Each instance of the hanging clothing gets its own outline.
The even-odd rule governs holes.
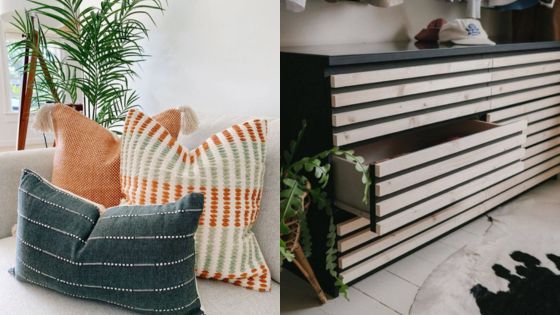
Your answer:
[[[367,0],[366,2],[374,6],[385,8],[391,7],[403,4],[404,0]]]
[[[513,41],[516,42],[552,41],[556,41],[560,40],[560,2],[555,2],[552,9],[545,6],[538,5],[525,10],[512,12],[513,34]]]
[[[304,11],[305,9],[306,4],[306,0],[286,0],[286,6],[287,10],[298,13]]]
[[[468,0],[467,5],[467,17],[478,19],[482,18],[481,17],[481,0]]]
[[[555,0],[540,0],[540,4],[545,6],[549,8],[553,8],[555,3]]]
[[[498,6],[494,8],[501,12],[508,11],[516,11],[523,10],[534,7],[534,6],[538,5],[540,1],[538,0],[519,0],[504,6]]]
[[[517,1],[518,0],[483,0],[482,3],[482,7],[491,8],[493,8],[499,6],[503,6],[508,5]]]

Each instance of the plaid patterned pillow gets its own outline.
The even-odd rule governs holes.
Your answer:
[[[257,217],[260,205],[263,184],[266,147],[265,141],[266,121],[255,120],[236,125],[212,136],[204,143],[191,152],[187,152],[161,124],[139,111],[131,110],[125,123],[122,147],[121,172],[121,181],[125,197],[129,204],[149,204],[164,203],[178,199],[186,193],[199,192],[205,194],[205,202],[196,236],[197,272],[198,277],[217,279],[258,291],[270,291],[270,273],[251,228]]]

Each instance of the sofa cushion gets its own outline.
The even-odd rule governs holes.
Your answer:
[[[277,282],[280,282],[280,267],[279,236],[280,234],[278,220],[279,215],[280,191],[280,119],[270,119],[268,124],[267,147],[264,184],[260,209],[253,230],[266,261],[270,269],[272,279]],[[251,119],[251,117],[210,113],[198,113],[200,120],[200,124],[198,129],[187,136],[180,136],[179,140],[181,144],[191,150],[201,145],[211,136],[233,125],[238,124]]]
[[[33,315],[37,314],[48,315],[73,315],[77,314],[100,315],[131,315],[135,313],[119,307],[95,301],[72,298],[38,286],[18,281],[7,270],[14,266],[16,258],[16,241],[15,237],[0,239],[0,309],[2,314]],[[210,280],[197,279],[198,290],[200,295],[201,302],[206,312],[213,315],[222,315],[230,314],[233,309],[239,314],[250,315],[268,314],[273,315],[280,314],[280,286],[273,282],[271,292],[263,293],[247,290],[240,290],[236,287],[224,285],[216,281]]]
[[[130,204],[157,204],[175,200],[187,192],[199,192],[205,194],[204,208],[196,235],[197,273],[199,277],[217,279],[250,289],[261,291],[270,291],[270,272],[254,235],[251,229],[258,215],[262,193],[264,177],[267,127],[266,121],[257,119],[233,126],[208,138],[203,144],[190,152],[177,142],[158,122],[138,110],[130,110],[125,122],[122,147],[121,172],[121,181],[126,200]]]
[[[19,193],[18,220],[15,272],[17,279],[55,290],[61,293],[76,297],[99,300],[145,314],[159,313],[192,315],[201,314],[194,270],[195,261],[194,238],[203,204],[203,194],[186,195],[176,202],[164,205],[142,206],[120,206],[107,209],[103,214],[99,215],[99,206],[53,186],[33,172],[25,170],[22,176]]]

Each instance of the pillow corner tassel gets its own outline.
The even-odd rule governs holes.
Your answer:
[[[176,109],[181,113],[181,127],[180,129],[182,134],[186,135],[190,134],[194,132],[198,129],[199,125],[199,121],[198,118],[196,114],[191,107],[185,106],[181,106]]]
[[[53,117],[52,113],[56,106],[55,104],[48,104],[43,106],[36,112],[35,117],[32,128],[40,132],[44,133],[48,133],[54,131],[53,121]]]

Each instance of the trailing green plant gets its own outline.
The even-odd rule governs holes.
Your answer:
[[[22,40],[15,43],[10,47],[10,52],[15,54],[20,58],[24,58],[26,48],[30,48],[30,53],[38,55],[40,67],[37,67],[37,88],[39,92],[34,95],[36,103],[46,102],[79,103],[84,104],[84,114],[104,127],[117,131],[122,125],[128,110],[137,106],[138,94],[129,87],[130,81],[137,76],[135,66],[147,57],[139,43],[148,36],[148,29],[141,17],[146,17],[154,23],[152,12],[163,11],[162,0],[102,0],[99,7],[83,5],[83,0],[54,0],[54,5],[50,5],[38,0],[28,0],[36,8],[21,13],[16,11],[12,24],[24,35]],[[40,22],[42,18],[48,18],[59,23],[63,27],[53,27]],[[53,51],[59,49],[64,55],[61,59]],[[49,78],[42,69],[48,69]],[[34,41],[34,36],[38,36],[38,41]]]
[[[324,151],[310,157],[304,157],[298,160],[294,161],[299,146],[304,136],[306,125],[304,120],[302,127],[295,140],[291,141],[288,148],[283,155],[283,162],[281,168],[281,203],[280,224],[281,236],[285,236],[290,233],[290,229],[285,223],[295,218],[299,221],[301,234],[300,243],[307,258],[311,255],[312,240],[309,231],[305,208],[302,201],[305,195],[309,195],[312,204],[318,209],[324,211],[328,218],[329,224],[325,253],[325,263],[327,271],[335,280],[335,284],[338,288],[340,293],[347,298],[347,286],[338,273],[337,268],[336,228],[334,222],[332,203],[326,191],[330,178],[331,165],[328,159],[332,156],[339,156],[350,162],[354,163],[356,171],[361,173],[364,186],[364,194],[363,203],[368,203],[369,190],[372,182],[369,176],[369,166],[365,165],[362,157],[354,155],[354,151],[341,149],[337,147]],[[280,241],[280,250],[283,264],[285,260],[290,262],[294,259],[294,255],[281,237]]]

